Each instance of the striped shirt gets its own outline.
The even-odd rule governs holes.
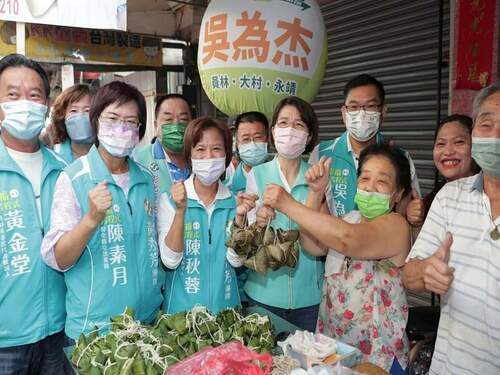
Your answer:
[[[430,374],[475,374],[479,375],[500,374],[500,240],[495,241],[491,239],[490,234],[497,224],[500,229],[500,216],[493,223],[489,198],[483,191],[483,174],[472,176],[446,184],[435,197],[423,227],[407,259],[417,257],[424,258],[432,255],[440,245],[447,231],[453,235],[453,243],[451,247],[449,265],[455,268],[454,279],[448,292],[441,299],[441,315]]]

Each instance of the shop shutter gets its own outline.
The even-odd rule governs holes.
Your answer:
[[[421,0],[417,1],[397,0],[374,1],[370,0],[334,0],[321,7],[327,31],[328,41],[328,64],[323,84],[313,104],[320,121],[320,140],[331,139],[342,133],[345,129],[341,119],[340,108],[343,103],[343,87],[348,80],[361,73],[369,73],[383,82],[386,90],[386,102],[390,108],[382,129],[387,138],[393,138],[399,146],[410,152],[415,163],[423,194],[432,189],[434,182],[434,169],[432,159],[432,149],[434,130],[438,121],[439,31],[440,0]],[[449,0],[443,0],[443,16],[442,49],[443,62],[441,72],[441,102],[440,106],[441,118],[447,114],[448,102]]]

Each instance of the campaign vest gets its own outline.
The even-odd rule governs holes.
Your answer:
[[[100,181],[106,180],[108,189],[112,195],[112,207],[107,211],[104,219],[94,233],[78,261],[65,274],[67,289],[66,305],[67,309],[66,334],[75,340],[81,332],[87,333],[97,327],[106,327],[111,317],[122,313],[127,306],[134,310],[136,319],[145,322],[151,322],[160,308],[162,301],[161,286],[163,281],[162,270],[160,266],[154,212],[154,191],[151,175],[129,158],[128,163],[130,179],[128,197],[115,182],[99,154],[94,145],[87,155],[80,158],[64,170],[71,180],[83,216],[89,211],[88,194]]]
[[[66,290],[62,273],[53,270],[44,263],[40,253],[42,240],[50,225],[50,214],[55,184],[60,172],[66,165],[62,159],[43,145],[40,146],[43,156],[42,176],[40,198],[42,220],[40,220],[36,205],[36,201],[32,185],[8,153],[2,140],[0,140],[0,340],[0,348],[29,344],[37,342],[64,329],[65,313],[64,299]]]
[[[328,200],[331,212],[335,212],[338,217],[343,216],[353,210],[357,209],[354,199],[357,189],[357,170],[353,155],[348,149],[348,133],[344,132],[342,135],[334,140],[324,141],[319,144],[319,159],[323,156],[333,159],[330,169],[331,195]],[[383,138],[381,134],[377,132],[376,139],[377,143],[383,142]]]
[[[157,212],[158,204],[160,195],[164,192],[170,194],[172,182],[168,166],[165,159],[159,157],[158,147],[162,147],[157,139],[155,143],[135,149],[133,156],[134,160],[148,170],[153,177],[154,190],[155,196],[155,212]]]
[[[73,152],[71,148],[71,142],[69,138],[67,138],[64,142],[60,143],[54,145],[53,149],[57,154],[63,158],[63,159],[68,165],[72,163],[75,159]]]
[[[261,303],[275,307],[290,309],[302,308],[319,304],[321,297],[321,290],[324,271],[324,262],[319,258],[309,255],[301,246],[298,264],[293,268],[285,266],[275,271],[269,270],[266,275],[262,275],[250,269],[245,287],[246,293],[253,299]],[[268,184],[275,184],[283,186],[279,173],[279,167],[276,156],[273,160],[255,167],[252,169],[258,189],[258,196],[262,197]],[[301,161],[299,173],[290,193],[298,202],[305,203],[308,192],[308,186],[305,180],[304,176],[309,167],[308,163]],[[298,229],[298,225],[281,212],[277,212],[276,217],[270,224],[276,229]]]
[[[234,218],[236,205],[234,196],[224,199],[216,200],[209,227],[208,220],[208,215],[204,207],[195,200],[188,198],[184,224],[184,250],[182,262],[175,270],[167,271],[167,283],[165,290],[164,310],[168,313],[174,313],[191,309],[197,304],[205,306],[214,314],[226,308],[239,306],[240,302],[236,274],[234,269],[226,259],[226,247],[225,242],[230,233],[230,226]]]
[[[246,188],[246,183],[247,181],[243,168],[244,163],[240,161],[237,166],[234,173],[231,183],[230,190],[236,195],[240,192],[245,192]]]

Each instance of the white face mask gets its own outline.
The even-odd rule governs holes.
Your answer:
[[[381,113],[379,112],[367,112],[363,109],[360,109],[357,114],[351,114],[347,111],[345,112],[346,122],[346,126],[347,130],[352,137],[356,140],[361,142],[365,142],[371,139],[377,132],[379,130]]]
[[[131,154],[133,150],[139,141],[139,129],[135,127],[132,127],[124,123],[110,123],[102,121],[99,121],[98,139],[100,144],[104,147],[109,154],[115,157],[125,157]]]
[[[297,130],[292,127],[281,128],[277,126],[273,127],[274,143],[278,154],[286,159],[294,159],[301,156],[305,150],[307,143],[308,134],[305,131]]]
[[[15,101],[5,102],[0,105],[4,114],[4,119],[2,122],[2,127],[12,136],[18,139],[25,140],[30,140],[38,137],[45,124],[45,116],[47,112],[47,106],[30,100],[19,100]]]
[[[224,157],[222,158],[200,159],[191,159],[192,168],[192,172],[200,181],[203,185],[207,186],[211,185],[218,180],[225,171],[226,167],[226,158]]]

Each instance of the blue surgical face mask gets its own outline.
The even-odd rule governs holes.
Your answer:
[[[472,157],[486,175],[490,175],[496,177],[500,177],[500,138],[492,138],[472,137],[472,149],[471,153]]]
[[[251,143],[242,144],[238,146],[238,152],[241,159],[244,163],[252,167],[260,164],[265,161],[268,155],[268,144],[264,142],[249,142]]]
[[[0,104],[0,106],[4,114],[4,118],[1,124],[2,129],[6,130],[12,137],[22,140],[30,140],[36,138],[40,133],[44,127],[45,123],[45,118],[47,111],[47,106],[30,100],[18,100],[14,101],[6,102]]]
[[[79,113],[72,115],[65,120],[66,130],[70,139],[75,143],[90,144],[94,143],[95,137],[90,121],[88,113],[84,112],[85,113]]]

